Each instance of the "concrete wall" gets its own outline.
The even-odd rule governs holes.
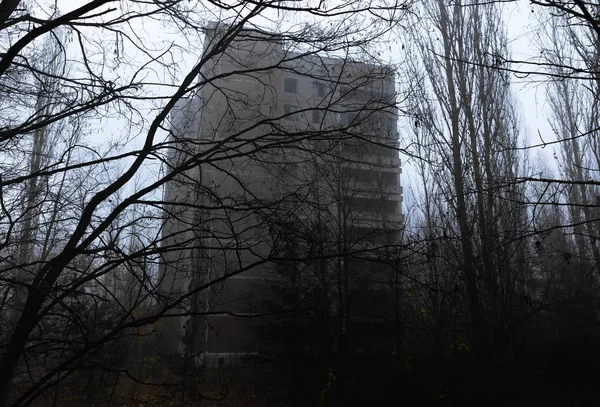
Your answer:
[[[281,254],[282,243],[272,219],[291,207],[294,216],[308,225],[322,215],[330,228],[344,231],[346,236],[372,241],[386,239],[397,242],[402,223],[400,204],[402,197],[399,183],[400,163],[393,148],[397,143],[394,82],[394,76],[387,68],[359,63],[346,63],[339,59],[287,53],[280,42],[270,40],[268,35],[248,31],[206,65],[201,82],[209,77],[197,99],[183,104],[173,120],[173,138],[192,139],[193,151],[201,156],[203,163],[168,185],[165,195],[167,201],[202,203],[199,209],[169,207],[164,229],[165,245],[180,244],[182,248],[166,254],[161,276],[161,287],[165,294],[178,295],[203,283],[250,266],[257,265],[212,287],[193,299],[196,309],[217,313],[203,319],[181,320],[169,325],[170,350],[194,325],[195,345],[185,344],[196,359],[211,366],[217,360],[234,360],[231,355],[263,352],[260,338],[262,319],[248,316],[264,311],[262,297],[273,277],[274,263],[261,261]],[[217,30],[207,34],[207,48],[223,33]],[[186,148],[171,157],[175,165],[189,154]],[[295,92],[285,92],[286,79],[295,81]],[[293,203],[292,196],[301,196],[303,203]]]

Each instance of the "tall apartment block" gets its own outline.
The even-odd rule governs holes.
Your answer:
[[[269,352],[274,343],[264,340],[272,287],[300,284],[307,293],[323,292],[336,324],[346,330],[345,324],[386,318],[387,313],[375,304],[388,285],[391,276],[380,260],[399,242],[402,227],[400,174],[394,73],[389,67],[288,50],[288,43],[276,34],[242,30],[223,52],[210,59],[202,72],[198,95],[180,102],[172,118],[170,166],[186,165],[187,170],[166,185],[163,241],[168,248],[160,274],[160,285],[166,299],[198,290],[181,304],[188,316],[168,319],[163,323],[163,349],[192,357],[205,366],[230,365],[245,356]],[[207,51],[229,27],[214,24],[205,31]],[[356,298],[369,290],[376,295],[362,302]],[[315,301],[306,293],[304,301]]]

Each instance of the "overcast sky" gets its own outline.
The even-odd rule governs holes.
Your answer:
[[[509,41],[514,60],[527,60],[531,58],[537,47],[535,43],[537,28],[536,14],[531,12],[532,8],[527,1],[519,1],[503,4],[504,15],[508,30]],[[553,137],[545,116],[545,86],[541,84],[536,84],[532,77],[523,78],[513,75],[513,89],[521,104],[524,126],[531,142],[536,145],[539,141],[538,130],[544,135],[544,139]],[[141,38],[150,42],[176,41],[182,46],[186,46],[188,42],[182,37],[178,38],[176,32],[167,33],[158,25],[153,27],[138,27]],[[63,14],[85,3],[85,0],[59,0],[59,8]],[[182,65],[180,71],[182,75],[186,72],[186,68],[190,68],[195,61],[184,59],[182,54],[182,59],[177,62]],[[289,17],[288,23],[298,23],[297,18]]]
[[[523,143],[528,146],[541,143],[540,134],[545,142],[554,140],[554,136],[548,123],[546,111],[546,87],[541,78],[529,77],[521,78],[517,75],[513,75],[512,80],[514,92],[519,102],[522,121],[522,129]],[[519,1],[502,4],[513,60],[530,60],[536,52],[537,46],[536,42],[538,26],[537,8],[533,14],[532,9],[527,1]],[[143,26],[139,25],[135,27],[136,33],[143,40],[149,43],[164,44],[171,42],[181,46],[181,52],[175,56],[174,62],[179,65],[179,80],[183,77],[196,61],[191,55],[198,55],[199,51],[191,49],[202,44],[190,44],[186,38],[175,31],[168,32],[158,24]],[[406,157],[403,157],[403,170],[402,183],[405,189],[405,195],[406,203],[410,204],[410,185],[413,172]],[[552,166],[552,146],[544,149],[537,148],[530,151],[530,157],[533,162],[540,158]],[[109,138],[119,138],[124,127],[118,121],[102,127],[99,137],[102,133]],[[65,13],[85,3],[85,0],[59,0],[59,8],[61,12]],[[382,55],[390,61],[394,61],[394,54],[400,51],[392,48],[391,52],[385,49],[389,55]],[[291,15],[286,18],[287,24],[299,24],[297,16]],[[167,92],[175,90],[166,88]],[[162,78],[168,82],[170,78]],[[188,56],[184,53],[189,50]],[[207,19],[211,16],[207,13]]]

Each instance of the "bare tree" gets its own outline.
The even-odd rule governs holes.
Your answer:
[[[599,169],[598,146],[595,136],[599,127],[597,110],[598,100],[598,80],[592,76],[589,81],[575,80],[554,80],[549,85],[549,101],[552,108],[552,124],[559,141],[558,147],[561,154],[560,165],[564,179],[578,181],[592,180]],[[592,27],[571,26],[563,15],[558,15],[549,22],[547,37],[548,46],[542,45],[546,63],[550,66],[549,71],[559,76],[569,76],[569,69],[578,68],[588,70],[597,66],[598,55],[596,47],[590,47],[586,44],[595,42],[597,34]],[[571,185],[566,188],[569,215],[576,241],[579,258],[593,260],[593,264],[600,263],[600,252],[596,243],[598,233],[596,220],[597,186],[583,184]]]
[[[208,7],[186,2],[119,2],[95,0],[60,14],[52,6],[41,3],[25,8],[22,2],[2,2],[0,29],[4,39],[0,67],[1,85],[23,99],[24,110],[12,111],[2,99],[3,119],[0,129],[1,153],[16,166],[1,178],[1,276],[5,285],[3,292],[23,292],[2,345],[0,365],[0,393],[13,405],[23,405],[68,379],[74,369],[99,368],[136,377],[127,364],[108,359],[105,351],[126,337],[162,321],[210,312],[197,306],[198,300],[227,280],[283,255],[277,247],[256,253],[249,263],[230,263],[225,273],[208,276],[165,293],[166,274],[158,272],[158,264],[171,253],[192,253],[198,259],[210,250],[228,254],[253,251],[238,238],[240,230],[229,231],[230,246],[220,247],[216,239],[224,228],[210,227],[210,223],[239,227],[234,200],[216,194],[189,174],[209,175],[211,167],[230,174],[244,158],[320,135],[288,130],[277,123],[292,112],[265,112],[261,106],[249,104],[248,95],[228,95],[226,81],[249,75],[260,81],[260,76],[300,59],[322,53],[336,55],[371,52],[380,38],[392,29],[405,9],[405,4],[345,4],[331,8],[306,4],[261,3],[233,5],[213,4]],[[220,58],[229,59],[228,49],[236,43],[251,47],[265,35],[260,22],[276,13],[306,15],[312,23],[287,29],[269,40],[284,51],[253,67],[236,66],[232,71],[210,72]],[[216,102],[220,94],[230,113],[203,139],[175,140],[165,138],[163,130],[176,128],[168,120],[180,102],[201,92],[203,103]],[[58,73],[52,64],[35,64],[36,45],[52,38],[69,68]],[[173,180],[193,183],[195,195],[189,201],[159,197],[162,187]],[[96,128],[108,128],[115,122],[115,139],[107,143],[80,139],[81,132],[92,134]],[[182,34],[177,42],[148,42],[143,31],[168,32],[175,29]],[[52,126],[64,128],[65,148],[48,155]],[[214,16],[227,21],[216,36],[205,36],[202,30]],[[175,230],[162,223],[164,208],[168,217],[182,216],[188,226]],[[197,218],[198,209],[210,210],[210,216]],[[51,325],[64,333],[64,339],[53,335]],[[16,280],[14,272],[25,269],[29,272]],[[143,179],[134,191],[131,185],[135,178]],[[125,281],[129,286],[124,291],[114,290]],[[179,71],[184,62],[192,66],[186,71]],[[38,190],[51,195],[40,200]],[[14,147],[27,155],[13,155]],[[29,157],[28,165],[23,165],[22,156]],[[254,207],[267,205],[258,199]],[[41,255],[28,258],[37,249]],[[53,51],[44,55],[52,61]]]
[[[524,235],[526,224],[525,207],[519,205],[524,191],[511,181],[521,172],[520,157],[514,150],[518,143],[518,123],[509,89],[509,77],[495,68],[501,63],[501,56],[507,53],[506,42],[498,9],[493,5],[475,5],[467,8],[459,2],[450,7],[440,2],[433,2],[423,9],[429,34],[421,38],[422,32],[415,30],[410,38],[418,43],[419,55],[432,95],[424,94],[415,110],[415,124],[420,138],[417,143],[421,149],[428,148],[436,153],[425,156],[430,157],[431,169],[421,168],[421,178],[426,184],[429,174],[436,190],[443,195],[444,202],[440,214],[449,209],[453,219],[448,224],[451,230],[429,230],[435,225],[431,205],[436,202],[426,197],[426,233],[455,237],[460,243],[461,256],[456,259],[467,294],[473,344],[483,364],[491,363],[508,343],[513,306],[518,288],[524,252],[520,249],[519,236]]]

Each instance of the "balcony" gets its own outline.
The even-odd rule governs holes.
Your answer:
[[[401,160],[397,157],[389,157],[374,155],[369,155],[365,154],[360,156],[348,157],[342,161],[342,166],[345,168],[355,169],[374,170],[389,172],[400,173],[400,166]]]
[[[382,185],[382,184],[363,182],[356,182],[352,187],[348,195],[354,198],[372,199],[379,200],[383,199],[391,201],[401,202],[403,190],[401,185],[386,184]]]
[[[403,215],[398,213],[388,213],[365,211],[361,211],[359,212],[353,212],[352,217],[354,226],[378,229],[400,229],[403,224]]]

